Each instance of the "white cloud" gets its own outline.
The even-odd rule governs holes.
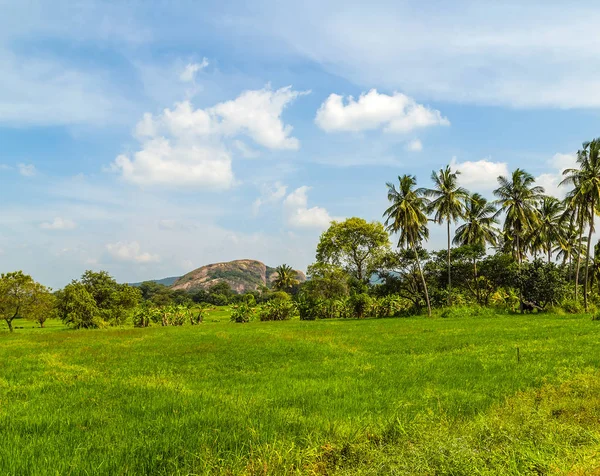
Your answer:
[[[286,214],[288,224],[293,227],[298,228],[310,228],[323,229],[327,228],[333,219],[325,208],[316,206],[308,209],[308,200],[307,193],[310,187],[303,186],[296,189],[285,198],[284,203],[284,210]]]
[[[308,0],[284,9],[276,9],[268,2],[248,24],[262,33],[266,30],[275,38],[330,72],[357,84],[399,89],[411,95],[430,100],[516,107],[598,108],[600,104],[600,79],[598,75],[600,39],[597,35],[586,35],[581,32],[595,31],[600,21],[600,12],[594,2],[575,2],[568,10],[562,3],[533,0],[526,2],[503,2],[491,1],[443,3],[416,9],[408,2],[377,1],[367,3],[333,0],[329,2]]]
[[[556,169],[561,173],[566,169],[578,167],[577,166],[576,158],[577,160],[576,154],[568,154],[556,153],[548,162],[549,165]]]
[[[268,88],[243,92],[238,98],[218,104],[209,110],[209,114],[220,119],[218,128],[224,135],[235,135],[243,133],[249,136],[258,144],[271,149],[287,149],[296,150],[300,147],[298,139],[291,137],[292,127],[288,125],[284,125],[281,119],[281,115],[285,107],[299,96],[309,93],[295,91],[289,86],[275,91]]]
[[[484,159],[477,161],[472,161],[458,162],[454,156],[451,161],[450,165],[452,169],[460,171],[459,180],[460,184],[468,188],[473,188],[477,191],[489,191],[498,187],[497,177],[502,176],[506,176],[510,173],[506,162],[494,162],[488,159]]]
[[[320,128],[328,132],[341,131],[362,131],[383,128],[386,132],[403,133],[411,131],[415,129],[440,125],[446,126],[451,124],[447,118],[443,117],[439,111],[430,109],[418,103],[413,99],[401,93],[396,92],[392,95],[380,94],[374,88],[367,93],[363,93],[357,100],[350,95],[345,102],[342,96],[335,94],[331,94],[318,110],[315,121]]]
[[[262,190],[261,196],[253,202],[252,210],[254,215],[258,214],[259,210],[262,205],[280,202],[285,196],[287,191],[287,186],[282,184],[282,183],[278,181],[273,184],[269,185],[263,185]]]
[[[414,152],[419,152],[423,150],[423,146],[421,141],[418,139],[417,139],[410,141],[406,146],[406,150]]]
[[[142,252],[139,242],[134,241],[132,242],[119,242],[112,244],[107,244],[106,248],[109,254],[114,258],[123,261],[141,263],[151,263],[160,261],[160,257],[155,254],[151,254],[147,252]]]
[[[27,177],[31,177],[35,175],[36,173],[36,169],[34,165],[33,164],[29,164],[19,163],[17,166],[20,174],[23,176]]]
[[[247,135],[258,144],[271,149],[298,149],[299,141],[291,135],[292,127],[282,123],[281,116],[284,108],[294,99],[302,94],[287,87],[275,91],[267,88],[255,91],[245,91],[234,100],[224,102],[207,109],[195,109],[189,100],[177,103],[173,109],[166,108],[158,117],[146,112],[135,128],[134,135],[141,143],[141,149],[132,155],[120,154],[112,164],[111,169],[121,173],[124,179],[141,186],[148,185],[188,187],[201,186],[209,188],[226,189],[232,186],[234,181],[230,154],[227,147],[228,139],[241,134]]]
[[[569,187],[560,186],[560,184],[564,178],[563,173],[564,170],[577,167],[576,158],[576,154],[567,154],[557,153],[547,162],[549,166],[556,170],[552,172],[544,173],[536,177],[536,184],[543,187],[547,195],[554,196],[561,199],[565,197]]]
[[[247,144],[240,140],[235,140],[233,143],[234,147],[238,150],[242,157],[250,159],[259,157],[261,153],[249,147]]]
[[[76,226],[75,222],[69,219],[64,219],[60,217],[56,217],[52,222],[44,222],[40,224],[40,229],[51,230],[71,230],[77,227]]]
[[[207,59],[204,57],[201,63],[190,63],[186,65],[185,69],[181,72],[180,76],[180,80],[184,82],[190,82],[194,81],[196,73],[202,69],[206,68],[209,64]]]

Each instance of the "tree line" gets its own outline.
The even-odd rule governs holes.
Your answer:
[[[23,317],[34,320],[42,326],[49,317],[56,317],[75,328],[92,328],[122,324],[131,319],[145,327],[153,322],[170,323],[201,322],[201,315],[182,311],[201,304],[217,306],[233,305],[235,322],[247,322],[255,312],[263,320],[284,320],[299,314],[301,319],[374,316],[379,317],[415,314],[425,311],[431,317],[432,309],[471,305],[521,311],[543,310],[557,305],[568,311],[591,311],[599,303],[600,261],[591,256],[592,236],[595,230],[595,216],[600,214],[600,138],[583,144],[576,157],[576,167],[565,169],[561,183],[566,192],[564,200],[548,195],[531,174],[518,167],[508,176],[500,176],[490,199],[459,186],[460,171],[447,166],[431,174],[432,187],[419,187],[415,175],[405,174],[386,184],[389,207],[382,213],[383,222],[369,222],[357,217],[333,223],[319,238],[314,263],[309,266],[306,283],[299,283],[294,270],[286,264],[279,266],[272,289],[263,287],[244,295],[235,294],[224,280],[207,289],[188,293],[147,281],[138,288],[118,283],[108,273],[88,271],[55,294],[20,271],[0,275],[0,316],[12,332],[14,320]],[[447,247],[439,251],[425,250],[431,224],[446,225]],[[596,244],[595,255],[600,256],[600,244]],[[458,225],[453,236],[452,225]],[[397,246],[392,248],[391,236]]]

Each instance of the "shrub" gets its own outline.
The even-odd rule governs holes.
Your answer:
[[[269,301],[260,307],[259,312],[259,317],[261,321],[274,321],[289,320],[297,313],[297,309],[295,303],[288,299],[286,300],[275,299]]]
[[[566,299],[561,302],[561,306],[563,310],[567,313],[572,314],[579,314],[584,312],[583,304],[579,302],[574,299]]]
[[[350,297],[348,304],[349,308],[353,315],[360,319],[363,318],[370,309],[372,304],[372,300],[370,296],[366,294],[362,293],[360,294],[356,294]]]
[[[246,323],[251,321],[254,315],[254,309],[246,303],[242,303],[232,309],[230,320],[231,322],[240,323]]]

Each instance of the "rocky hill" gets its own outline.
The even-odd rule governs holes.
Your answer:
[[[189,292],[203,289],[207,289],[216,284],[223,281],[228,283],[235,292],[242,293],[259,289],[260,286],[269,286],[277,276],[275,268],[269,267],[260,261],[252,260],[238,260],[229,262],[212,264],[204,266],[188,273],[175,281],[170,288],[176,290],[181,289]],[[300,271],[296,271],[298,278],[301,282],[306,280],[304,273]]]

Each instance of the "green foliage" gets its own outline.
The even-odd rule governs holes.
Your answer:
[[[390,246],[389,237],[383,225],[378,222],[368,222],[360,218],[353,217],[341,222],[333,221],[330,226],[321,236],[317,248],[316,261],[320,263],[333,265],[341,268],[360,281],[367,281],[375,268],[375,264],[379,258]]]
[[[49,289],[34,281],[32,277],[23,273],[21,270],[16,272],[4,273],[0,275],[0,318],[5,321],[11,333],[14,330],[12,324],[13,320],[21,317],[37,321],[43,328],[45,320],[52,314],[53,298],[50,294]]]
[[[568,285],[564,276],[554,263],[545,263],[540,260],[537,260],[532,263],[523,264],[520,273],[520,281],[522,289],[523,299],[536,304],[543,308],[549,305],[558,304],[566,295],[568,291]]]
[[[254,317],[255,312],[254,308],[249,305],[245,303],[242,303],[233,307],[231,312],[230,321],[237,323],[246,323],[251,321]]]
[[[289,299],[273,299],[260,306],[258,313],[259,319],[262,321],[277,321],[288,320],[297,315],[298,311],[295,303]]]
[[[84,284],[80,282],[74,281],[57,293],[57,308],[59,316],[65,324],[76,329],[83,329],[100,328],[104,327],[108,324],[102,319],[100,311],[93,296]]]
[[[289,291],[293,288],[299,284],[296,271],[290,266],[284,264],[276,267],[276,276],[273,282],[273,287],[280,291]]]
[[[98,272],[86,271],[80,281],[73,281],[57,294],[57,314],[66,323],[75,328],[95,328],[107,325],[122,325],[134,312],[143,294],[141,289],[124,284],[119,284],[105,271]]]
[[[348,305],[352,315],[360,319],[366,317],[372,305],[372,300],[370,296],[366,294],[355,294],[349,297]]]

